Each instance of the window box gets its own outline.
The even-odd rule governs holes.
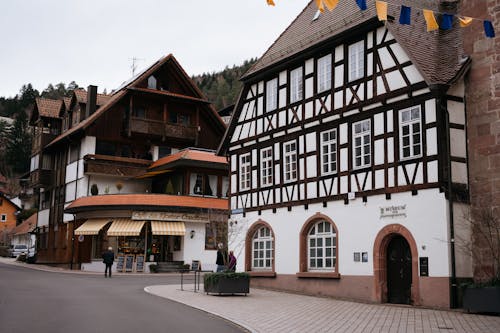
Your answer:
[[[209,273],[204,275],[204,290],[207,294],[211,293],[222,294],[245,294],[245,297],[249,292],[250,275],[246,273]]]

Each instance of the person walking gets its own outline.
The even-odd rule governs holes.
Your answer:
[[[105,265],[105,277],[107,277],[108,275],[108,270],[110,279],[112,275],[112,267],[114,260],[114,254],[112,246],[107,248],[109,249],[102,254],[103,262]]]
[[[219,242],[218,246],[216,263],[217,267],[217,272],[221,272],[225,270],[227,261],[226,254],[223,248],[223,244]]]
[[[235,272],[236,268],[237,260],[235,256],[234,255],[233,251],[230,251],[229,254],[229,259],[228,270],[234,272]]]

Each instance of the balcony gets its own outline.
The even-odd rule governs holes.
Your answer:
[[[33,137],[32,146],[32,153],[35,153],[39,151],[47,145],[58,136],[56,134],[46,133],[41,133]]]
[[[146,172],[148,167],[152,162],[148,160],[102,155],[86,155],[84,158],[84,172],[87,174],[110,175],[124,177],[126,178],[139,176]]]
[[[168,123],[164,123],[163,121],[139,118],[132,117],[130,123],[130,129],[132,133],[144,134],[189,141],[195,141],[197,132],[195,126],[189,126],[178,124]]]
[[[30,180],[31,186],[36,188],[39,187],[48,187],[52,185],[53,171],[51,170],[46,170],[39,169],[32,171],[30,174]]]

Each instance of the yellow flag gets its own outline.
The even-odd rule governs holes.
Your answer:
[[[275,6],[275,4],[273,0],[267,0],[267,4],[273,6]]]
[[[435,30],[439,28],[439,26],[435,18],[434,14],[432,10],[423,9],[423,14],[427,24],[427,31],[431,31]]]
[[[378,19],[381,21],[386,21],[387,19],[387,2],[377,0],[376,3],[376,8]]]
[[[319,11],[323,13],[324,11],[324,9],[323,0],[316,0],[316,4],[319,10]]]
[[[331,11],[336,7],[339,1],[340,0],[323,0],[328,10]]]
[[[470,17],[463,17],[459,16],[458,18],[460,26],[461,27],[466,27],[470,25],[472,23],[473,19]]]

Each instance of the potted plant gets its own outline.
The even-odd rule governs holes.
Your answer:
[[[469,312],[500,313],[500,220],[491,206],[485,206],[475,209],[472,216],[469,220],[472,229],[473,237],[471,251],[474,261],[475,266],[473,283],[465,284],[463,298],[463,308]]]
[[[99,192],[97,184],[92,184],[90,191],[93,196],[96,195],[98,195],[98,191]]]
[[[207,294],[211,293],[222,294],[245,294],[245,297],[249,292],[250,275],[247,273],[223,272],[218,272],[216,273],[208,273],[204,275],[204,290]]]

